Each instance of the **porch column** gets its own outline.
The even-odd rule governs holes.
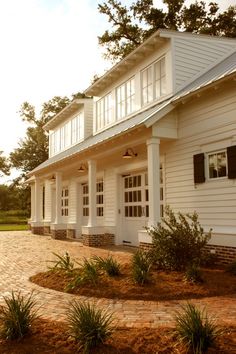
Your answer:
[[[149,214],[148,227],[155,226],[160,220],[160,138],[153,137],[147,140],[147,146],[148,168],[148,177],[149,199]]]
[[[31,215],[30,220],[33,221],[35,220],[35,184],[32,183],[30,186],[31,190]]]
[[[45,182],[44,187],[45,185],[45,192],[44,209],[44,221],[50,223],[52,218],[52,190],[51,181],[47,179]]]
[[[40,195],[40,191],[41,191],[39,178],[35,178],[34,199],[34,221],[36,222],[40,222],[41,220],[41,205],[42,207],[41,201],[42,199]]]
[[[55,224],[60,224],[61,222],[61,203],[62,185],[62,176],[61,172],[57,172],[55,173],[56,181],[56,192],[55,203],[56,201],[55,210]]]
[[[67,237],[70,238],[75,238],[76,236],[77,227],[78,215],[78,184],[76,179],[72,178],[69,183],[69,211],[67,229]]]
[[[89,212],[88,225],[89,227],[96,226],[96,161],[92,160],[89,160],[88,163],[88,176],[89,196]]]

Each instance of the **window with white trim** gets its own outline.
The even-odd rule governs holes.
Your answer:
[[[208,156],[208,175],[209,179],[213,179],[225,177],[227,176],[227,154],[226,150],[221,150],[223,151],[218,151],[213,153],[209,153]]]
[[[134,78],[131,78],[131,79],[127,81],[121,85],[116,89],[116,93],[117,119],[121,119],[130,114],[134,111],[135,88]]]
[[[89,189],[88,184],[83,184],[82,187],[82,194],[83,216],[85,216],[85,217],[89,216]]]
[[[111,123],[113,118],[112,115],[112,97],[111,93],[109,93],[98,101],[96,103],[96,130],[99,130],[103,128],[107,125]]]
[[[155,62],[146,68],[141,72],[141,82],[142,102],[142,106],[151,102],[155,99],[157,99],[166,94],[166,69],[165,58],[161,58],[161,59]]]
[[[98,217],[102,217],[103,216],[104,208],[104,204],[103,187],[103,181],[98,181],[96,184],[96,213]]]
[[[69,212],[68,214],[69,208],[69,191],[67,187],[62,189],[61,200],[61,215],[64,216],[68,216]]]

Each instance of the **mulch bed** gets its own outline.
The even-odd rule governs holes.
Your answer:
[[[101,298],[114,298],[130,300],[146,300],[150,301],[171,300],[185,300],[192,299],[215,296],[231,295],[236,293],[236,277],[225,272],[224,269],[202,269],[202,273],[203,283],[197,284],[193,284],[184,280],[184,273],[178,272],[153,271],[151,275],[151,280],[148,285],[140,286],[132,282],[130,265],[126,264],[121,267],[122,276],[112,278],[102,275],[98,280],[96,286],[88,283],[82,285],[69,292],[76,294]],[[41,286],[63,292],[72,279],[74,275],[69,275],[63,271],[55,271],[57,272],[47,271],[49,272],[38,273],[30,278],[31,281]]]
[[[187,354],[187,349],[177,341],[173,333],[173,329],[161,327],[157,329],[151,329],[145,328],[139,329],[117,328],[112,337],[104,344],[99,347],[94,349],[91,353],[96,354],[150,354],[155,353],[170,354]],[[32,333],[20,341],[10,341],[0,340],[0,354],[30,354],[34,353],[53,354],[69,354],[80,353],[83,351],[78,351],[78,347],[67,331],[67,327],[65,323],[48,321],[43,319],[37,319],[32,327]],[[217,340],[216,347],[210,349],[208,353],[219,353],[223,354],[236,353],[236,327],[229,327],[222,336]]]

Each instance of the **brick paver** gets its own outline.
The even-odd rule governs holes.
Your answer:
[[[64,241],[54,240],[47,236],[41,236],[33,235],[29,232],[16,231],[14,232],[0,232],[0,304],[3,304],[3,296],[9,295],[12,290],[19,290],[24,294],[29,294],[33,289],[36,293],[37,301],[41,307],[41,312],[43,317],[58,320],[64,319],[68,304],[75,296],[70,294],[62,293],[37,286],[29,281],[30,276],[47,269],[47,261],[54,258],[52,252],[63,254],[66,250],[73,258],[80,259],[96,254],[102,256],[114,252],[120,261],[128,260],[130,256],[130,252],[119,247],[115,247],[110,250],[89,248],[84,246],[78,242]],[[76,296],[78,298],[91,301],[99,306],[107,308],[112,311],[117,319],[117,324],[132,327],[146,327],[157,327],[162,324],[173,324],[173,314],[186,301],[162,301],[158,302],[146,301],[134,301],[128,300],[87,298],[84,296]],[[200,300],[194,300],[193,302],[201,306],[206,306],[209,314],[216,316],[220,322],[236,324],[236,294],[230,296],[205,298]]]

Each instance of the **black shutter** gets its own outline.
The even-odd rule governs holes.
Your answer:
[[[235,179],[236,177],[236,145],[234,146],[227,147],[227,153],[228,171],[228,178],[231,179]]]
[[[205,181],[204,161],[204,153],[200,153],[193,156],[194,170],[194,183],[204,183]]]

